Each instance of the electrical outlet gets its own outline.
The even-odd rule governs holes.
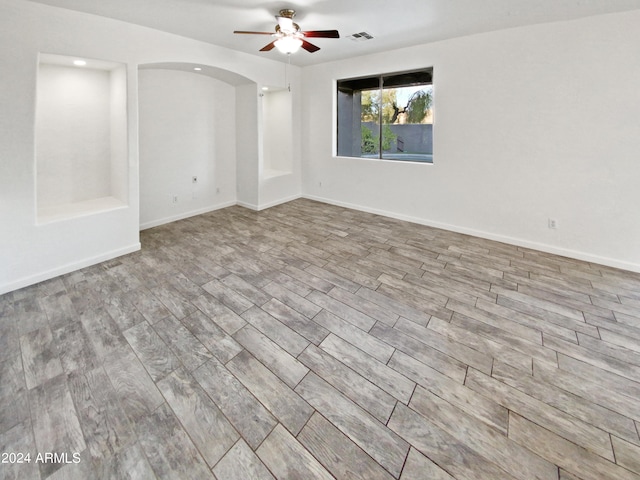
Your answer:
[[[179,203],[178,202],[178,197],[177,195],[173,195],[172,198],[172,202],[175,204]]]
[[[322,182],[320,181],[319,180],[318,184],[321,189],[322,186]]]
[[[196,184],[198,182],[198,178],[197,176],[193,176],[192,179],[192,183]]]
[[[548,228],[552,229],[556,229],[557,227],[557,223],[556,219],[550,218],[548,220]]]
[[[220,192],[220,187],[217,187],[216,190],[216,194],[219,194]]]

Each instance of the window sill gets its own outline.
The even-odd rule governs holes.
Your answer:
[[[374,162],[379,162],[399,164],[427,165],[434,166],[433,156],[430,161],[424,160],[417,160],[384,158],[370,157],[360,157],[346,156],[334,155],[333,159],[334,158],[339,159],[352,159],[369,161]]]

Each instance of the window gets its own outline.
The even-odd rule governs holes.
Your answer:
[[[433,163],[433,91],[432,84],[433,68],[427,68],[416,71],[387,74],[377,76],[342,80],[337,81],[337,155],[342,156]]]

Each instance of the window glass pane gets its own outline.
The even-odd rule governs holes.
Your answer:
[[[433,117],[432,104],[433,94],[431,85],[413,85],[394,88],[383,88],[382,93],[383,100],[382,107],[382,159],[428,162],[432,163],[433,159]]]
[[[380,127],[379,123],[380,113],[380,89],[373,90],[365,90],[360,93],[361,101],[361,149],[360,147],[361,156],[368,157],[379,158],[380,137],[379,136]]]

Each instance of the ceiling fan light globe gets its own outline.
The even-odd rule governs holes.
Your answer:
[[[300,38],[285,36],[275,41],[275,45],[277,49],[281,52],[285,54],[289,54],[296,53],[300,48],[303,42]]]

